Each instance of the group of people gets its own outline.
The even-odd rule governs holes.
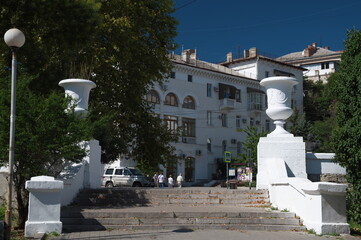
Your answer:
[[[158,175],[156,172],[153,177],[154,183],[155,183],[155,187],[160,188],[164,188],[165,184],[165,176],[161,173]],[[183,179],[182,174],[180,173],[177,178],[176,180],[178,188],[181,188],[184,180]],[[168,180],[168,186],[169,188],[173,188],[174,186],[174,180],[171,174],[170,174],[167,180]]]

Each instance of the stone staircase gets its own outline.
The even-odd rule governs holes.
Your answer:
[[[248,190],[248,188],[229,189],[221,188],[190,188],[181,189],[131,188],[104,188],[82,191],[77,197],[73,205],[62,208],[61,217],[64,232],[87,231],[118,229],[134,230],[163,229],[227,229],[250,230],[278,230],[301,231],[305,230],[300,221],[294,214],[289,212],[271,211],[267,191]]]

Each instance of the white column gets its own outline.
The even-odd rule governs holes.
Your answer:
[[[38,233],[49,233],[54,232],[61,233],[62,229],[62,223],[60,220],[60,214],[61,192],[63,188],[63,181],[54,180],[54,178],[49,176],[38,176],[36,177],[32,177],[30,181],[26,181],[25,187],[29,192],[29,202],[28,219],[25,224],[25,237],[34,237]]]

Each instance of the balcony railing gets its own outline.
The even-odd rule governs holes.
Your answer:
[[[235,99],[225,98],[220,100],[220,110],[233,110],[235,107],[236,100]]]

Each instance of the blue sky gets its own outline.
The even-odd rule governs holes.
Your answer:
[[[196,49],[199,59],[211,62],[221,62],[226,60],[226,53],[233,52],[237,58],[238,53],[243,54],[243,50],[255,47],[262,53],[276,57],[290,53],[300,51],[315,42],[320,46],[328,46],[333,50],[343,50],[347,31],[353,28],[361,30],[361,0],[312,0],[293,1],[289,0],[175,0],[175,6],[178,10],[172,15],[179,20],[178,35],[175,40],[180,46],[174,53],[180,54],[182,49]]]

